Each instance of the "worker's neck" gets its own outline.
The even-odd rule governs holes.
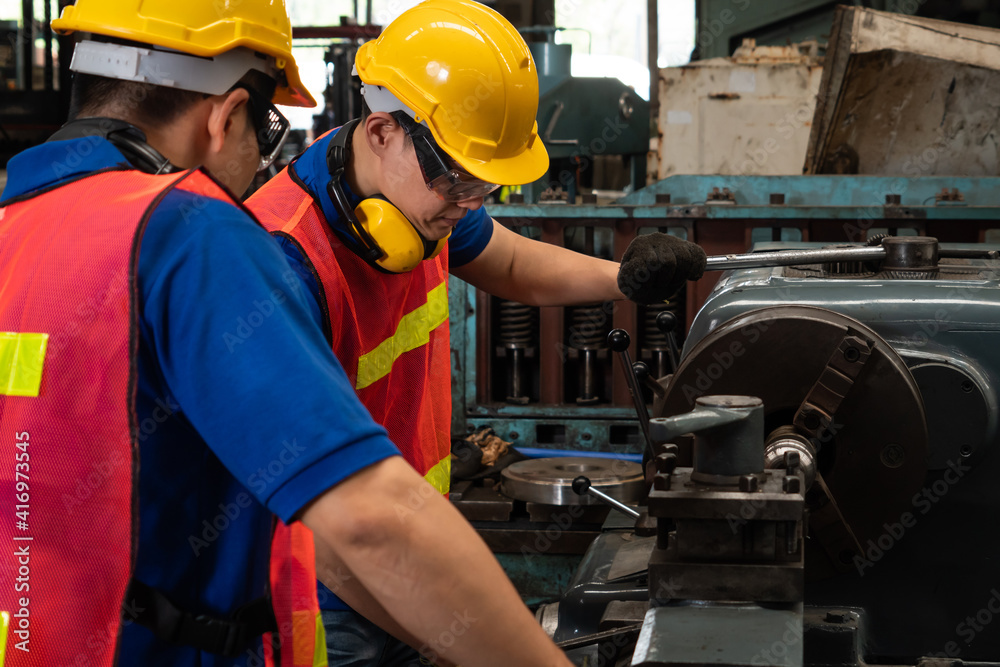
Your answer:
[[[193,113],[183,114],[172,122],[164,126],[155,126],[132,122],[144,132],[147,138],[147,143],[169,160],[171,164],[182,169],[188,169],[200,166],[205,162],[205,150],[209,139],[198,132],[199,127]]]

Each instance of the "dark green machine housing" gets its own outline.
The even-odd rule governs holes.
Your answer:
[[[528,28],[521,32],[545,32],[547,41],[528,43],[539,72],[538,132],[551,158],[550,170],[542,179],[522,188],[526,202],[537,202],[546,189],[562,188],[574,203],[581,187],[637,190],[645,185],[646,155],[649,148],[650,126],[649,103],[637,95],[635,91],[616,78],[571,76],[572,45],[554,43],[555,28]],[[624,174],[616,178],[616,173],[607,173],[608,156],[621,156],[626,162]]]

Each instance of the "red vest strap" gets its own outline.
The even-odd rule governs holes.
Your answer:
[[[277,522],[272,540],[271,573],[273,602],[278,625],[280,661],[275,660],[275,651],[269,642],[265,642],[265,655],[268,665],[279,665],[283,667],[325,667],[327,660],[325,637],[317,598],[314,542],[312,532],[299,521],[289,525]]]

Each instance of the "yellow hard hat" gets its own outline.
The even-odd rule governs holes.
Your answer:
[[[528,47],[514,27],[496,11],[472,0],[427,0],[407,11],[391,22],[377,39],[361,45],[356,58],[356,71],[364,84],[384,87],[414,112],[416,120],[427,124],[439,146],[474,176],[488,182],[511,185],[531,182],[541,177],[548,167],[548,155],[537,133],[538,82],[536,69]]]
[[[287,85],[278,85],[272,102],[286,105],[312,107],[317,103],[301,81],[291,49],[292,43],[291,22],[282,0],[231,2],[227,0],[127,0],[77,0],[76,4],[64,8],[61,16],[52,21],[52,29],[61,34],[82,31],[154,45],[201,57],[213,57],[239,47],[245,47],[274,57],[278,69],[284,71]]]

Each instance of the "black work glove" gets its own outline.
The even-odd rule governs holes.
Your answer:
[[[627,298],[641,304],[651,304],[665,301],[676,293],[687,280],[698,280],[706,269],[706,254],[700,246],[663,233],[653,233],[636,237],[629,245],[623,256],[617,279],[619,288]]]

